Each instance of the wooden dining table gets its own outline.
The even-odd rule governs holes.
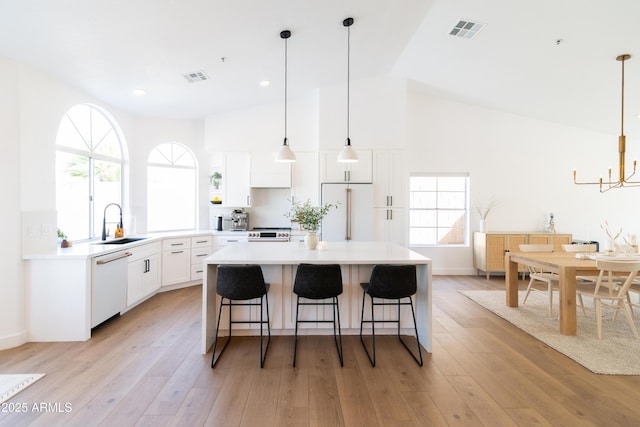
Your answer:
[[[594,260],[583,258],[577,258],[575,253],[565,252],[507,252],[505,256],[506,284],[506,305],[510,307],[518,307],[518,265],[532,266],[537,268],[541,268],[545,271],[553,272],[559,274],[559,325],[560,333],[566,335],[577,335],[576,308],[576,276],[597,276],[599,271]]]

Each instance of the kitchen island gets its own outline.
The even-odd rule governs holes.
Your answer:
[[[261,266],[265,279],[270,285],[268,296],[272,335],[293,335],[295,324],[295,297],[293,287],[297,265],[302,263],[337,264],[341,266],[344,289],[340,298],[340,316],[343,334],[359,334],[362,300],[362,290],[359,283],[368,281],[374,264],[416,264],[418,288],[414,301],[421,344],[431,353],[432,329],[431,293],[432,273],[431,260],[402,246],[387,242],[329,242],[326,251],[308,250],[302,242],[266,242],[237,244],[223,248],[205,259],[203,286],[202,325],[202,354],[207,353],[213,343],[220,300],[216,293],[217,266],[221,264],[257,264]],[[331,308],[325,307],[301,310],[301,320],[323,320],[331,318]],[[333,334],[332,326],[321,323],[306,323],[300,325],[299,334]],[[259,319],[259,309],[255,307],[236,307],[233,312],[234,317]],[[234,329],[234,335],[259,335],[259,326],[249,325],[236,325]],[[376,318],[394,319],[397,315],[396,307],[376,307]],[[402,310],[401,327],[404,333],[411,334],[412,324],[410,310]],[[396,325],[391,323],[376,327],[376,334],[396,333]],[[221,327],[221,335],[228,334],[227,312],[224,312]],[[366,310],[370,310],[368,302]]]

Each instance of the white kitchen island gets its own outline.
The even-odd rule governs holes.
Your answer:
[[[362,290],[359,283],[368,282],[373,264],[416,264],[418,288],[415,298],[416,313],[420,342],[427,351],[431,353],[432,333],[431,287],[432,279],[431,260],[402,246],[387,242],[329,242],[327,251],[308,250],[302,242],[251,242],[227,246],[206,258],[203,283],[202,328],[202,353],[206,354],[213,344],[219,305],[219,298],[216,293],[217,265],[222,264],[257,264],[261,266],[265,279],[270,285],[268,295],[272,335],[293,335],[295,324],[295,298],[293,286],[297,265],[302,263],[341,264],[344,289],[340,298],[340,317],[343,334],[359,334],[362,300]],[[301,319],[310,320],[331,319],[331,307],[307,307],[301,310]],[[305,323],[299,325],[299,334],[333,334],[331,324],[317,323]],[[259,307],[236,307],[233,312],[234,318],[259,318]],[[376,318],[394,319],[397,315],[396,307],[376,307]],[[236,325],[233,334],[255,335],[259,334],[258,325]],[[412,333],[411,311],[403,308],[401,327],[405,333]],[[376,326],[376,333],[397,333],[395,324]],[[221,335],[228,335],[228,313],[225,309],[221,325]],[[369,298],[364,313],[370,313]]]

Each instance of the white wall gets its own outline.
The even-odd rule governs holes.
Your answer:
[[[4,244],[0,245],[0,269],[2,276],[0,283],[0,349],[12,347],[24,342],[26,335],[24,308],[23,275],[21,253],[20,212],[20,151],[18,106],[19,108],[19,67],[15,62],[0,59],[0,108],[0,133],[2,152],[0,159],[0,180],[3,184],[2,199],[2,209],[0,209],[0,224],[2,224]]]
[[[409,172],[469,172],[471,200],[485,203],[493,197],[500,204],[487,219],[487,229],[494,231],[542,231],[549,212],[555,213],[557,232],[571,233],[578,239],[604,241],[605,235],[600,226],[606,219],[612,227],[623,227],[625,233],[640,234],[640,226],[636,214],[640,209],[640,188],[629,188],[601,194],[596,186],[577,186],[572,183],[572,168],[577,167],[580,176],[596,180],[611,165],[617,170],[617,137],[508,114],[413,93],[408,96],[407,120],[408,126]],[[472,274],[472,252],[470,248],[422,248],[417,250],[434,260],[434,273],[447,274]],[[638,156],[638,141],[628,139],[627,144],[629,160]],[[478,230],[478,216],[472,213],[471,230]]]
[[[283,143],[284,133],[284,103],[277,103],[236,110],[210,116],[205,119],[205,145],[208,152],[212,154],[217,152],[232,151],[270,151],[277,152]],[[291,148],[295,151],[312,151],[318,149],[318,93],[308,97],[291,99],[287,103],[287,136]]]

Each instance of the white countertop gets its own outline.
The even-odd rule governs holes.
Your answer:
[[[227,232],[219,232],[208,230],[186,230],[183,231],[151,233],[142,235],[125,235],[125,238],[144,237],[144,240],[123,244],[101,244],[101,240],[89,241],[78,243],[73,243],[72,247],[64,248],[57,247],[56,249],[47,252],[30,254],[25,254],[22,258],[27,260],[46,259],[80,259],[100,256],[138,246],[158,241],[165,238],[180,237],[189,237],[205,235],[223,234]]]
[[[223,248],[205,259],[205,264],[242,264],[246,263],[259,264],[293,264],[306,263],[369,264],[394,263],[430,264],[432,260],[404,247],[390,242],[328,242],[328,250],[308,250],[303,242],[253,242],[231,245]]]

